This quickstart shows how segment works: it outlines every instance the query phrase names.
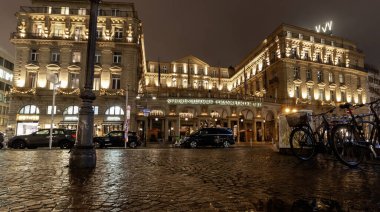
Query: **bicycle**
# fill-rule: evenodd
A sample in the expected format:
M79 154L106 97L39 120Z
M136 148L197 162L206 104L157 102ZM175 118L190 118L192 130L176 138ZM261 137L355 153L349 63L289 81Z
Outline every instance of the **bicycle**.
M335 109L335 107L326 112L314 115L308 115L307 113L299 114L295 116L290 115L286 116L287 121L290 127L293 127L289 139L291 150L294 155L298 158L304 161L310 160L312 158L316 155L318 147L322 147L325 149L329 149L331 138L331 134L332 124L329 123L327 116L328 113L332 113ZM321 117L322 121L319 126L317 126L315 130L311 127L309 117Z
M372 154L375 159L379 159L380 158L375 151L375 147L379 145L379 136L380 120L374 105L380 104L380 99L366 104L351 105L353 104L347 103L339 106L341 107L339 108L346 109L352 120L349 123L341 124L335 127L332 134L333 141L332 143L334 152L340 161L344 164L350 167L356 167L363 161L366 150L369 150L370 154ZM364 116L370 116L374 118L374 121L359 120L363 117L354 115L352 111L353 109L358 108L365 106L366 105L370 107L371 113Z

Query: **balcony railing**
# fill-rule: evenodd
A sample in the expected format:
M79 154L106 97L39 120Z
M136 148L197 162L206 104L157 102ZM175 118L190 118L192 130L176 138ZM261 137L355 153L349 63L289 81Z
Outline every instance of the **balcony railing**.
M23 6L21 7L20 8L20 12L31 13L55 14L64 15L87 15L91 14L89 9L69 8L68 13L63 8L43 7L31 7ZM98 12L98 16L122 17L128 17L137 18L137 12L135 11L116 11L112 10L100 9Z
M62 35L58 35L46 36L45 34L39 33L26 33L12 32L10 36L11 39L37 39L50 40L48 39L55 40L63 40L82 41L87 41L87 39L85 37L81 36L79 37L75 35L70 36ZM109 39L108 40L103 37L99 37L98 36L97 41L104 42L120 42L127 43L127 42L126 38L114 38L112 37ZM137 43L135 41L131 43Z

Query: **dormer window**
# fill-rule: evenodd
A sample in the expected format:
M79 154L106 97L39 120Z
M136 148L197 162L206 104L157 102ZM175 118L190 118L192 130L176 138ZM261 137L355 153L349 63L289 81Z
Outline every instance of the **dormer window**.
M78 10L78 15L86 15L86 8L81 8L79 9Z
M69 7L61 7L61 14L64 15L69 15Z
M118 9L112 9L112 16L120 16L120 10Z

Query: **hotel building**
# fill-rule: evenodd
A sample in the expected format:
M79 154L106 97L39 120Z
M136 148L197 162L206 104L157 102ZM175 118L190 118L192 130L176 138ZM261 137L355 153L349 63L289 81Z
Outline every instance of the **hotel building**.
M94 85L93 85L97 98L94 102L95 119L94 133L99 136L113 130L122 130L125 118L126 96L131 107L130 129L137 132L148 141L173 141L177 137L206 126L231 127L239 142L256 141L278 141L278 117L282 114L303 109L309 109L317 112L344 102L363 103L368 99L367 79L368 75L364 68L364 55L353 42L340 37L294 26L283 24L267 37L235 67L221 67L213 66L192 55L172 61L145 61L144 40L141 21L139 20L133 4L102 2L98 13L97 46ZM11 42L15 45L16 51L13 85L10 95L12 107L9 111L10 118L9 126L15 129L15 134L26 134L41 128L49 128L52 113L54 113L54 127L76 128L80 103L79 92L83 86L86 57L85 50L88 37L88 2L80 0L57 1L51 0L32 0L33 7L22 7L16 15L18 22L17 31L11 35ZM52 108L52 97L54 85L53 81L60 85L56 90L56 106Z
M147 61L147 70L144 74L145 92L152 95L157 95L156 101L149 101L146 107L150 109L150 115L146 117L147 125L138 129L148 129L148 139L154 140L156 137L167 140L168 136L182 134L202 126L206 123L216 126L230 127L234 129L239 141L264 141L278 140L278 115L305 109L320 113L328 108L345 102L358 103L365 103L368 97L367 92L367 73L364 68L364 53L352 42L343 38L289 25L283 24L267 37L234 68L228 68L211 67L206 63L192 56L168 63ZM142 111L137 118L142 118Z
M17 32L12 33L11 40L16 50L13 84L13 88L10 93L12 108L8 111L13 120L9 124L11 128L15 129L15 134L19 135L31 133L39 128L50 128L51 113L54 113L54 127L61 127L75 129L78 121L78 113L81 101L79 97L80 90L84 84L84 73L86 65L86 51L88 35L89 7L88 1L78 0L32 0L32 7L22 7L16 14L18 22ZM132 3L123 3L103 2L98 9L97 42L95 60L96 61L93 87L97 97L94 102L95 122L94 131L96 135L100 135L112 130L122 130L125 117L126 100L125 96L127 88L130 96L136 96L139 79L141 75L144 62L142 24ZM58 85L56 91L56 105L53 109L52 101L54 82ZM132 109L130 119L135 120L135 101L130 100L129 104ZM131 129L136 128L135 122L131 122Z

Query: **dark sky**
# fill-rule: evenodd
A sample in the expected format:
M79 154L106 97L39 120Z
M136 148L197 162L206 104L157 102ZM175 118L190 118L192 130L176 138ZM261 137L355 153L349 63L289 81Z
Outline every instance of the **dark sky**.
M312 29L318 24L322 24L329 20L333 20L333 31L335 35L344 37L355 42L366 55L366 63L373 64L380 68L380 0L314 0L310 1L300 0L127 0L130 2L134 2L140 18L143 22L146 46L147 59L152 60L171 61L191 54L198 57L213 66L223 66L236 65L254 48L281 23L286 23ZM0 46L13 53L12 47L9 43L9 34L16 30L16 19L14 14L21 5L30 5L29 0L3 1L0 10Z

